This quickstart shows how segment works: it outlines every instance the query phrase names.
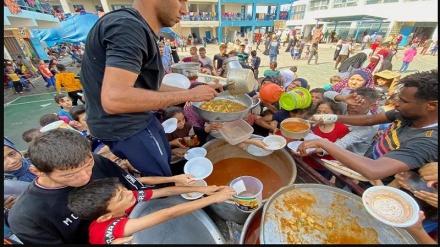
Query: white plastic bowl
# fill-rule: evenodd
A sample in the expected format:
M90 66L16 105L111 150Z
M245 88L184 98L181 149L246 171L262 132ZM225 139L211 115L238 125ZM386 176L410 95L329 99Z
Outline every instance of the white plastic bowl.
M246 150L247 150L247 152L254 156L261 157L269 155L274 152L272 150L270 151L266 150L252 144L249 144Z
M190 160L194 158L201 157L205 157L205 156L207 153L206 149L205 149L202 147L195 147L190 149L189 149L185 155L184 153L184 158L188 160Z
M167 133L168 134L174 132L177 128L177 122L178 122L177 118L170 118L166 120L162 123L162 127L163 126L165 133Z
M170 73L166 75L165 75L162 81L163 84L171 86L180 88L187 89L189 88L191 84L189 79L185 76L181 74L175 73Z
M287 145L288 148L296 152L298 152L297 149L302 142L303 141L291 141L293 142L289 142ZM314 148L309 148L305 150L307 151L305 152L310 153L312 152L316 149Z
M373 186L364 191L362 197L362 201L367 211L376 219L380 221L385 224L395 227L407 227L415 224L418 220L418 214L420 210L419 206L415 200L409 195L405 192L399 189L394 188L387 186ZM397 222L391 221L383 217L382 214L394 214L394 217L399 217L403 211L407 211L407 209L403 209L399 201L403 201L411 207L412 213L410 218L406 221L401 223ZM394 196L384 196L385 193L388 193Z
M304 139L304 141L317 139L321 139L323 138L317 135L312 133L308 133L303 139Z
M267 144L267 149L272 150L277 150L281 149L286 146L287 142L285 138L281 136L275 135L269 135L263 139L263 142Z
M208 159L203 157L198 157L188 160L184 167L184 173L186 174L190 174L194 175L194 179L197 180L202 180L209 176L212 172L213 170L213 166L212 162Z
M181 194L181 196L185 199L190 200L194 200L202 197L205 194L198 192L193 192L189 193ZM198 180L192 184L188 186L207 186L207 184L205 180Z

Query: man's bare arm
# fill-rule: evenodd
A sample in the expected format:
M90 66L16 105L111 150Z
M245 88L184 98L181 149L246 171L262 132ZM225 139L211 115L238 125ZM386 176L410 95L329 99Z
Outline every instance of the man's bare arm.
M210 100L217 95L214 89L207 86L199 86L191 90L179 90L176 88L168 86L164 87L164 89L174 90L165 92L136 88L132 87L138 76L136 73L121 69L112 67L106 67L104 75L101 97L102 106L106 112L110 114L133 113L159 109L189 101L205 101Z

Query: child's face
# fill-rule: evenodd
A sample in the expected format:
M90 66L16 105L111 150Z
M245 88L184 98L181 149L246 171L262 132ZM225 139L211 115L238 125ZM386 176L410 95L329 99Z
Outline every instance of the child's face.
M60 100L57 104L64 109L70 109L72 106L72 102L70 98L66 96L61 99Z
M290 83L287 87L285 91L288 92L292 90L297 87L298 87L296 83L292 82L293 83Z
M338 79L332 79L331 82L332 85L334 85L338 83L339 82L341 81Z
M377 78L377 80L376 80L378 85L381 86L389 86L388 83L389 85L388 81L382 78Z
M315 107L323 98L323 94L319 93L312 92L311 94L312 98L312 103Z
M108 204L107 210L109 214L111 214L113 217L126 214L125 213L125 211L132 207L136 202L136 198L132 191L128 190L124 187L123 186L119 186L115 194L110 200Z
M348 84L348 88L351 89L356 89L361 87L365 84L365 80L360 75L356 74L353 74L349 79Z
M79 121L75 121L78 127L82 127L83 130L89 131L88 124L87 126L86 119L86 113L85 113L78 115Z
M4 171L14 171L19 170L22 166L22 156L20 153L13 149L7 146L4 146Z
M317 108L317 109L316 113L319 114L334 114L334 113L330 107L329 105L324 103L325 104L320 104Z
M186 121L185 122L185 118L183 114L182 113L178 113L174 115L174 119L175 118L178 120L177 125L177 129L183 129L184 126Z

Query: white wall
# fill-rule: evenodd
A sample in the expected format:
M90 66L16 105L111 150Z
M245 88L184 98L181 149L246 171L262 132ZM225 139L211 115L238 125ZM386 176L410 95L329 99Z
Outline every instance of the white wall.
M287 26L295 25L312 24L316 23L316 18L361 15L368 15L388 18L388 21L409 22L438 22L438 0L433 0L429 1L403 2L380 4L364 5L351 7L314 11L307 11L307 9L303 20L287 20Z

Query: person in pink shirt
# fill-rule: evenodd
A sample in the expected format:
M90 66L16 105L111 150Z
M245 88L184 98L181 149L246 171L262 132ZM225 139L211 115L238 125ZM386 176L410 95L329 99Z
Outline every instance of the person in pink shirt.
M406 72L407 68L408 70L409 63L413 61L414 58L417 54L417 44L412 44L410 48L405 51L403 55L404 55L402 60L403 62L401 67L399 71L400 72Z

